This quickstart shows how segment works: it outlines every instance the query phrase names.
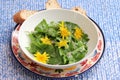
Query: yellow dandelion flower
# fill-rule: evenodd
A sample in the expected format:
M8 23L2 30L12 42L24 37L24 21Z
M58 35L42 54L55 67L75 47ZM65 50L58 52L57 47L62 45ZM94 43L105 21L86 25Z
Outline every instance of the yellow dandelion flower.
M46 64L49 58L48 54L45 52L42 54L39 52L37 52L33 55L35 56L35 60L37 60L38 61Z
M46 36L45 38L41 38L42 43L45 44L51 45L52 43L48 37Z
M59 48L64 47L68 47L67 42L69 41L65 40L60 40L62 41L58 42L58 46Z
M83 34L81 29L77 27L75 29L74 35L76 39L80 39L81 38Z
M66 27L65 28L64 23L63 20L61 24L59 24L60 26L60 33L63 39L65 38L63 37L66 37L70 35L70 33Z

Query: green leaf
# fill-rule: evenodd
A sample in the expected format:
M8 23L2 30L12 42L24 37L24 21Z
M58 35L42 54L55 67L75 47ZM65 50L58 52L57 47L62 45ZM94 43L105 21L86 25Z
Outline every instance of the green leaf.
M48 64L62 64L63 63L62 60L61 56L60 56L58 48L54 46L54 50L50 51L52 52L48 54L50 54L50 58Z
M74 57L76 61L78 61L85 57L85 53L83 51L82 53L78 52L80 53L76 53L72 56Z
M69 59L69 64L75 62L76 62L76 61L72 54L71 53L70 51L68 54L67 52L68 61Z
M63 62L64 64L68 64L69 60L68 62L68 57L65 55L61 56L63 57Z
M67 26L69 30L73 32L76 26L77 28L78 26L78 25L74 23L70 22L67 22L66 20L65 24L66 28Z
M63 62L63 64L68 64L69 61L68 60L67 53L68 51L61 48L59 48L59 53Z
M44 33L47 32L48 28L48 25L45 19L44 19L36 26L35 31L36 31Z
M86 44L89 40L88 35L84 33L82 37L83 44L84 42Z
M49 28L47 34L48 35L52 37L54 37L58 36L58 34L57 30L56 30L53 28Z

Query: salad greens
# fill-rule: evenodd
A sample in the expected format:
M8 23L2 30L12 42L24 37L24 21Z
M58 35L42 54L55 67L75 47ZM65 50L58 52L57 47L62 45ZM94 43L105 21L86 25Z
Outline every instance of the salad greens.
M60 21L56 23L55 22L51 22L48 24L44 18L35 28L34 31L30 32L29 33L28 35L30 39L30 45L31 46L27 47L28 51L34 55L36 60L40 62L54 65L58 64L61 65L68 64L76 62L80 60L85 56L88 51L87 43L89 40L88 35L84 33L80 27L78 25L71 22L64 21Z

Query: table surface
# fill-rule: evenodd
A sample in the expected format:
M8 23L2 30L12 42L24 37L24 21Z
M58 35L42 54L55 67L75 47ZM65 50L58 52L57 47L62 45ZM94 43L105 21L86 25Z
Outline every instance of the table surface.
M105 50L102 57L97 64L90 69L83 73L78 76L80 77L76 77L76 80L120 80L120 10L120 0L58 0L58 1L62 7L62 8L69 9L70 9L75 6L79 6L83 8L87 11L87 15L93 19L99 25L102 30L105 37L105 46L106 44ZM14 14L20 10L24 9L33 10L40 10L45 9L45 4L46 0L0 0L0 16L1 14L0 21L0 80L41 80L40 76L34 73L33 73L26 69L17 61L12 52L11 49L10 40L11 42L11 34L14 29L14 27L16 24L13 20L12 18ZM55 79L50 79L53 80Z

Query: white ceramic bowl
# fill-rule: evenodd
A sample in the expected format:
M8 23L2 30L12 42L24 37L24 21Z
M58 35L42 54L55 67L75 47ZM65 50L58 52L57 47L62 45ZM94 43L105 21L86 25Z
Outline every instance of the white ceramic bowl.
M51 10L44 10L37 13L28 18L21 26L20 29L18 39L20 46L20 47L25 54L27 56L33 61L42 66L50 68L59 69L63 69L68 67L75 66L85 59L90 57L90 56L94 54L94 51L96 47L98 40L98 34L95 26L89 18L77 12L69 10L61 9L53 9ZM34 30L34 29L39 22L43 20L43 19L47 19L46 20L48 23L52 21L56 22L59 21L69 21L77 24L81 27L84 32L88 34L89 39L90 39L87 45L88 47L88 52L85 57L81 60L75 63L64 65L56 65L44 64L35 60L34 59L33 53L32 55L30 52L25 48L29 46L29 41L30 41L28 36L26 35L26 31L30 31L29 32Z

